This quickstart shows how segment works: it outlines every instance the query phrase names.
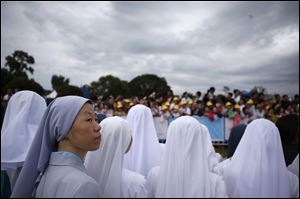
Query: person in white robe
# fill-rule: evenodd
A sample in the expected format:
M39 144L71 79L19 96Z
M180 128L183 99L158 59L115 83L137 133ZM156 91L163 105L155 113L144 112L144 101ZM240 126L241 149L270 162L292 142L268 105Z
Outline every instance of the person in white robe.
M21 170L27 154L34 138L36 134L38 126L47 107L46 103L43 97L32 91L23 90L16 93L10 98L5 114L4 120L1 131L1 171L6 171L10 181L11 189L12 190Z
M227 197L224 181L223 182L222 177L210 172L207 153L209 147L207 143L207 138L208 134L204 133L205 129L196 119L190 116L182 116L171 123L168 130L166 145L164 156L162 159L161 166L153 168L149 173L146 184L146 188L153 187L149 191L148 196L163 197Z
M123 167L146 176L150 169L160 164L161 154L162 153L161 149L155 128L151 111L148 107L143 105L139 104L132 107L129 111L126 119L132 132L133 142L130 151L124 156L124 160Z
M152 168L148 173L146 177L146 180L145 187L147 191L147 197L150 198L154 198L155 196L156 191L157 189L157 185L159 174L160 166L156 166Z
M24 163L24 165L12 193L12 197L46 197L50 198L59 197L72 197L76 198L93 197L99 197L98 184L93 178L88 175L83 163L84 155L89 151L98 150L101 139L100 128L91 101L85 98L77 96L66 96L57 98L49 104L43 116L34 139Z
M213 146L210 134L208 128L203 124L200 125L203 127L203 131L202 129L201 133L205 134L206 142L207 145L206 150L207 155L208 159L208 167L211 172L213 172L215 167L223 160L223 158L220 154L216 152Z
M208 146L206 151L208 159L209 170L213 172L216 170L214 169L223 159L223 158L220 154L216 152L212 143L211 137L208 129L205 125L201 123L201 124L203 127L204 128L202 132L203 133L205 134L207 146ZM160 143L161 149L161 157L162 159L165 149L165 144Z
M269 197L273 198L282 197L296 197L299 192L299 179L286 168L281 141L278 129L271 121L264 119L257 119L248 124L239 144L231 159L230 163L226 165L223 170L223 178L226 184L227 192L229 197L250 197L254 198L263 197Z
M287 167L289 171L290 171L296 175L297 175L299 179L299 154L298 154L291 164Z
M117 116L107 118L100 123L102 136L102 140L101 147L96 151L91 151L86 154L85 165L89 175L95 179L98 183L101 197L107 198L116 197L129 198L144 197L148 196L144 187L146 181L144 176L135 172L123 168L123 158L125 153L129 151L132 141L131 132L127 121Z

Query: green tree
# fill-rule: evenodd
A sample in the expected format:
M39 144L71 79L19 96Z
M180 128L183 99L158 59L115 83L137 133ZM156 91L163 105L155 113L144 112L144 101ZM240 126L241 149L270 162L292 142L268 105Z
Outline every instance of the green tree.
M16 50L13 54L8 56L4 59L6 59L5 67L8 67L10 73L16 76L17 77L23 77L28 78L26 71L33 75L34 69L30 66L35 63L34 57L30 55L26 52L20 50Z
M71 85L65 85L67 84L63 85L59 87L57 87L57 97L65 96L70 95L72 95L83 96L81 91L79 87Z
M253 94L267 94L267 91L264 87L260 86L255 86L253 89L252 88L250 92Z
M256 86L252 89L251 89L250 93L251 93L253 99L256 99L257 102L262 102L264 97L267 93L267 91L264 87L260 86Z
M14 79L14 75L9 72L6 68L1 68L1 96L3 96L5 94L6 90L4 90L4 89L8 83Z
M65 78L65 77L61 75L57 76L59 75L53 75L51 79L51 83L54 90L56 90L60 87L65 85L69 85L69 78Z
M16 78L11 81L5 86L4 90L7 90L9 88L15 91L28 90L34 91L35 92L41 95L44 95L44 91L43 87L32 79L28 79L24 77L20 77Z
M130 81L128 85L129 87L129 94L132 96L138 96L140 97L149 96L152 92L156 92L158 96L161 95L165 94L170 88L167 84L165 78L158 77L157 75L149 74L145 74L136 77Z
M100 77L98 81L93 81L89 87L89 88L91 95L92 98L95 98L101 95L106 98L107 97L110 95L117 97L118 95L127 96L128 86L128 82L126 81L121 80L117 77L115 77L111 75L106 75L108 76Z
M7 89L11 89L15 91L26 90L30 90L35 92L41 95L44 95L44 91L43 87L32 79L29 79L27 73L34 74L34 69L30 66L35 63L34 57L30 55L26 52L20 50L16 50L13 54L6 57L6 61L5 65L8 69L5 68L1 69L1 94L5 94L4 93Z

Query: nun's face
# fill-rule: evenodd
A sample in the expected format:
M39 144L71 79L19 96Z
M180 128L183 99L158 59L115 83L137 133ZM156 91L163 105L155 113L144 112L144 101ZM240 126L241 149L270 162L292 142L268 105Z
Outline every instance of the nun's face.
M86 103L82 108L76 117L76 118L70 131L67 137L68 137L72 145L79 150L84 151L93 151L98 149L100 145L101 138L100 129L101 129L98 122L97 117L93 109L92 104L88 103Z

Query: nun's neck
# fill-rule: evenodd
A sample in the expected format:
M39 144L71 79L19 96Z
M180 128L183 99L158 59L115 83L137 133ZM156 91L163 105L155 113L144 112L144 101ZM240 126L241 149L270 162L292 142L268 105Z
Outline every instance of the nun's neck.
M65 151L70 152L80 157L81 160L84 161L84 158L87 152L86 150L81 149L77 147L75 147L69 142L59 142L58 147L58 151Z

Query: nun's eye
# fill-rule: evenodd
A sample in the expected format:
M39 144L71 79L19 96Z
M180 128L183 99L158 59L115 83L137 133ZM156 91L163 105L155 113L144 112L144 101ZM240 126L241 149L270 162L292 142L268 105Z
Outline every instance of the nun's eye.
M91 118L87 119L87 121L92 122L93 120L94 119Z

